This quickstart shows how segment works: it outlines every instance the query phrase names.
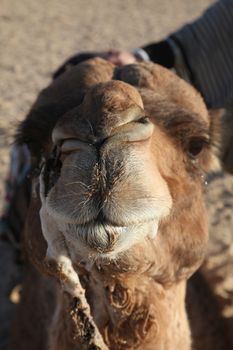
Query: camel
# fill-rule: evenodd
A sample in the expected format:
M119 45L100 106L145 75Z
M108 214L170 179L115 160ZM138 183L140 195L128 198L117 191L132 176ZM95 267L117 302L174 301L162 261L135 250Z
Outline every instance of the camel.
M21 123L16 138L18 144L26 143L30 149L33 169L31 178L32 190L24 231L24 245L29 264L15 326L11 349L55 350L94 349L124 350L129 349L157 350L226 349L227 339L219 341L209 335L209 340L202 340L200 336L210 326L202 320L205 311L199 315L200 297L196 299L195 283L189 283L187 308L185 299L188 280L200 266L205 256L208 239L208 228L203 195L205 183L205 173L211 167L214 138L213 126L203 100L197 91L170 71L153 63L145 62L121 67L117 67L102 59L96 57L71 68L41 92L25 120Z

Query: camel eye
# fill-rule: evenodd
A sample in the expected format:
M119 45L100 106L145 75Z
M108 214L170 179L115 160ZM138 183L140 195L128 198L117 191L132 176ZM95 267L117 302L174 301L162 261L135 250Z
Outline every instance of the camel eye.
M188 145L188 155L192 157L196 157L200 154L204 147L208 142L207 139L195 137L191 139Z

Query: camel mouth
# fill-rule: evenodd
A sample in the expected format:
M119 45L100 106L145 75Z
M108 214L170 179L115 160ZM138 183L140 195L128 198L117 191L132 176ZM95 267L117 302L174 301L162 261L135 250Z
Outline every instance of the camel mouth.
M100 222L96 221L84 224L71 224L63 223L61 228L68 243L69 241L78 251L82 250L83 253L87 251L90 253L105 256L109 256L119 252L127 250L132 244L132 240L135 244L143 238L148 237L152 239L156 237L158 229L158 219L155 219L135 224L124 226L118 226L105 222Z
M85 244L92 250L96 251L99 253L105 253L113 251L114 247L118 241L119 237L125 229L125 227L119 227L111 225L107 223L96 221L98 222L93 222L88 224L82 225L75 225L75 229L77 234L77 238L81 240Z

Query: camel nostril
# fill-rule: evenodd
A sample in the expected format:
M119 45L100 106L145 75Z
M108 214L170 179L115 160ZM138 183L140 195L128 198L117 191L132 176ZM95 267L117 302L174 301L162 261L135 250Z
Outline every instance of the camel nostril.
M137 142L146 140L150 138L154 130L154 126L152 122L146 117L142 117L130 123L121 125L113 130L112 131L109 136L89 137L87 141L82 141L77 138L59 139L59 143L60 149L62 154L67 154L73 152L82 151L86 151L94 148L98 151L103 147L105 143L122 142ZM58 140L56 140L56 141L58 145Z
M146 124L150 123L150 119L148 117L144 116L142 117L138 120L137 121L137 122L142 124Z
M101 148L108 138L109 137L104 137L106 138L99 139L95 139L92 143L94 147L98 150Z

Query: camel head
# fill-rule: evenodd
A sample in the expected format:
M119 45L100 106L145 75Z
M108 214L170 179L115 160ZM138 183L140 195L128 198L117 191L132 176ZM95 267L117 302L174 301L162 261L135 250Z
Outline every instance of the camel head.
M172 266L171 276L182 277L190 274L200 264L205 250L207 238L207 227L202 196L203 180L204 172L208 169L211 158L211 129L209 117L201 97L194 89L169 71L151 63L142 63L118 68L100 59L93 59L77 66L68 71L42 92L19 131L18 142L26 142L29 146L35 166L40 167L40 195L42 203L41 216L43 232L50 250L56 240L64 242L73 261L92 258L117 259L123 256L129 258L137 256L138 266L145 261L161 272ZM47 238L53 226L59 234L53 233L52 237Z

